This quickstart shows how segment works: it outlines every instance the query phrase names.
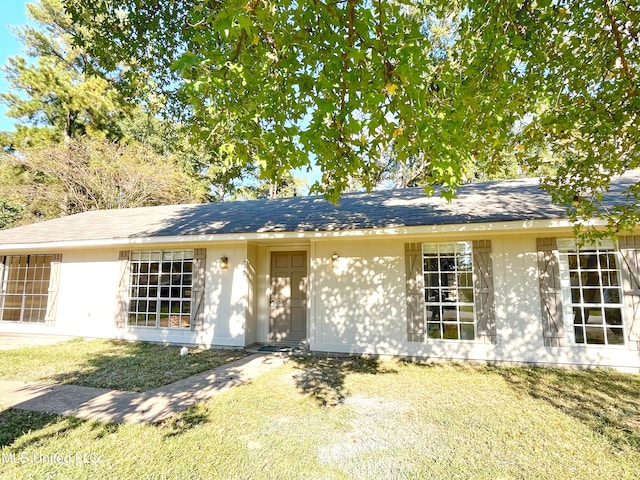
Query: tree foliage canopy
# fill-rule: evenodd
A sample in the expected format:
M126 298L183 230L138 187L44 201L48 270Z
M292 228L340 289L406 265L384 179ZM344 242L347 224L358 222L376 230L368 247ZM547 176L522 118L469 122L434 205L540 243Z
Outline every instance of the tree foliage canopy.
M175 164L176 159L158 154L140 143L122 144L96 139L85 138L81 141L73 140L67 143L49 145L30 149L27 155L17 156L6 154L1 158L5 168L15 169L17 175L13 185L5 187L10 196L25 205L31 217L53 217L100 209L113 209L157 205L186 203L202 201L207 195L206 187L193 179Z
M202 202L210 199L209 186L217 181L216 172L208 172L209 178L204 176L207 166L203 150L192 147L176 123L155 118L152 114L127 102L119 87L118 76L107 77L91 67L93 61L84 48L72 45L71 38L88 35L86 29L74 24L64 10L62 0L42 0L27 5L29 17L33 23L14 30L23 45L23 54L10 58L4 69L9 85L8 91L0 95L0 100L8 106L8 115L17 118L16 132L2 132L0 138L4 151L0 156L0 229L86 210L129 207L170 203Z
M91 35L76 38L106 72L118 72L130 88L129 94L180 112L193 128L195 139L215 149L228 164L240 165L257 160L266 177L317 164L323 179L311 188L336 201L354 176L368 189L380 174L381 159L391 158L401 172L419 171L425 185L441 185L444 196L452 196L457 186L466 181L480 162L498 170L515 157L525 173L543 174L544 183L556 202L567 205L574 220L588 219L598 212L599 201L612 176L640 166L640 32L640 6L626 0L508 0L504 2L424 0L315 0L310 2L257 0L200 1L66 0L68 11L79 25L91 25ZM614 232L639 222L640 185L631 187L627 204L606 215Z
M88 68L90 60L84 49L72 45L71 38L85 35L85 30L73 24L70 17L65 14L61 0L41 0L40 2L27 4L28 17L36 24L16 28L15 33L23 45L25 56L19 55L10 58L4 69L9 86L9 92L0 94L0 101L8 106L7 116L18 119L22 124L12 139L14 148L70 139L86 134L114 139L121 137L118 122L129 114L128 107L119 93L106 78L91 73Z

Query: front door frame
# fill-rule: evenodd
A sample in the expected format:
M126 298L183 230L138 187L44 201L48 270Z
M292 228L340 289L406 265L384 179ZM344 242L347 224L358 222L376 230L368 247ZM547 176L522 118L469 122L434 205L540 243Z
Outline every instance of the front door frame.
M310 330L312 321L311 316L311 298L312 294L311 269L311 247L307 244L289 244L287 245L266 247L266 251L264 267L267 290L266 291L266 310L263 317L266 322L267 343L271 341L271 314L269 301L271 294L271 276L272 252L306 252L307 283L306 294L306 333L305 338L302 343L308 344L310 337Z

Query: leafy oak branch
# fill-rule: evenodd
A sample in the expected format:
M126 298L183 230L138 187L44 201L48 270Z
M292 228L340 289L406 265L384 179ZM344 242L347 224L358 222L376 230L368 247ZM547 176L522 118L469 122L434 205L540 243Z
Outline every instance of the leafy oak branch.
M501 171L516 162L519 175L540 175L555 201L566 206L575 222L602 213L613 232L626 229L639 221L640 185L629 188L627 202L612 212L600 212L598 203L612 176L640 166L639 7L625 0L423 1L413 0L209 1L66 0L67 10L78 24L91 26L91 36L77 39L107 73L119 72L126 81L130 97L150 101L162 97L168 110L179 114L191 127L196 141L216 150L229 166L257 162L267 179L297 168L320 167L323 176L311 189L336 201L355 179L365 188L372 188L389 168L400 184L438 185L443 196L451 197L460 184L474 178L479 171Z

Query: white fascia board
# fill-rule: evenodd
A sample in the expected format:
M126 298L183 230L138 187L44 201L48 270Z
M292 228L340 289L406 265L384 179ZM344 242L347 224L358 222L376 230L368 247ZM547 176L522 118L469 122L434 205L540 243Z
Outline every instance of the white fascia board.
M301 240L382 236L408 236L446 234L450 233L475 235L491 233L495 234L526 233L535 234L550 230L571 229L575 226L567 219L549 219L488 223L453 224L403 227L405 226L363 229L325 231L285 232L254 232L239 234L218 234L159 236L88 240L9 244L0 245L0 252L14 252L40 250L69 249L75 248L136 247L170 244L180 244L187 243L194 244L227 243L254 241L292 241ZM606 226L606 222L599 220L588 223L588 226L599 227Z

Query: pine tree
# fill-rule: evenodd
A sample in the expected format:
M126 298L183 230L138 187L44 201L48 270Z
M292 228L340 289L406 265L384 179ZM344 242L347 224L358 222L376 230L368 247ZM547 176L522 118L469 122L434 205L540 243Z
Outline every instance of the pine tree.
M7 106L7 116L16 118L20 123L15 134L10 137L10 145L4 145L12 149L70 140L86 134L109 139L118 139L123 136L119 123L128 113L128 108L118 91L107 78L92 72L91 60L83 49L72 44L72 37L83 36L83 29L76 27L65 12L61 0L41 0L37 3L27 4L27 15L37 26L26 25L15 29L15 33L23 45L24 54L11 57L4 69L9 85L9 92L0 94L0 101Z

